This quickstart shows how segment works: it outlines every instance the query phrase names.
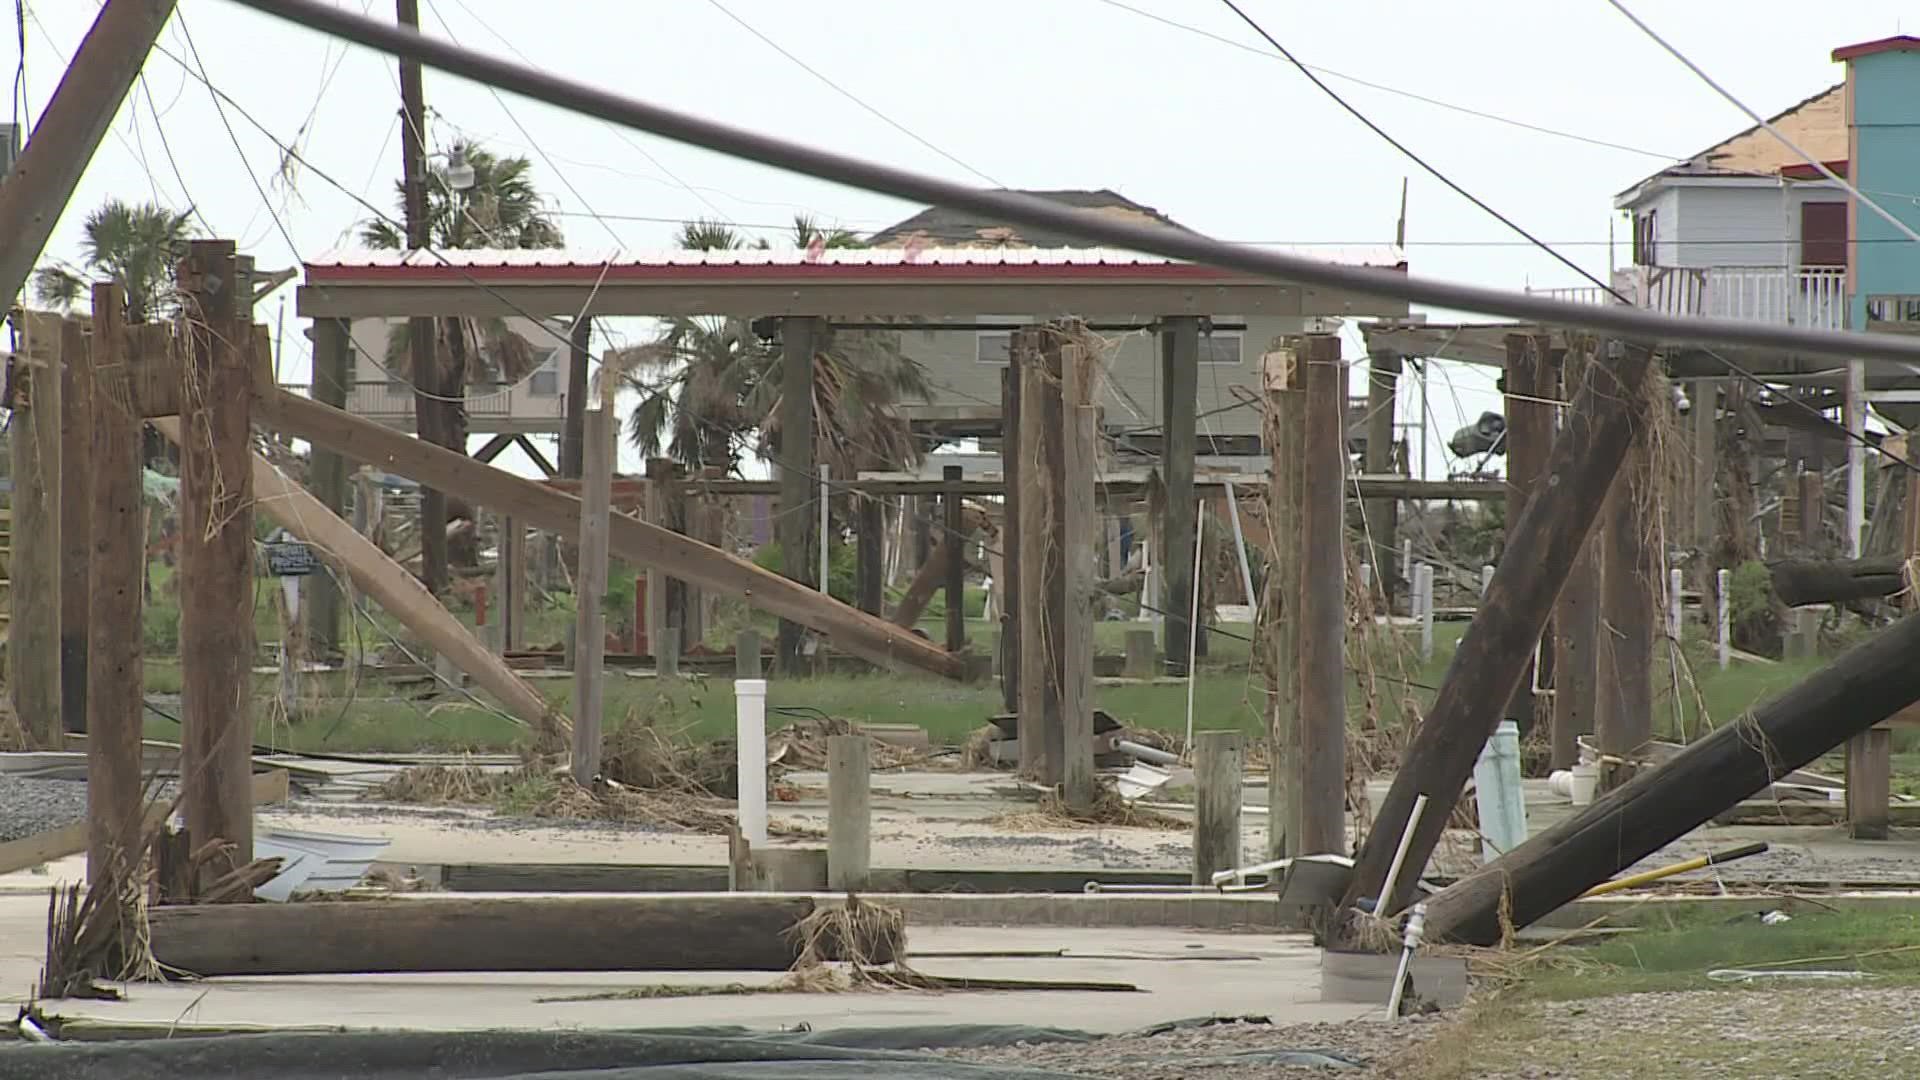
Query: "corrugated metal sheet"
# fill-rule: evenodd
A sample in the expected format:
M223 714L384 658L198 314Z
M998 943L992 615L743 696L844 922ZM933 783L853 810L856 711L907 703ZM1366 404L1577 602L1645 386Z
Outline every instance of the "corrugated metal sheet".
M916 250L906 248L832 249L814 254L796 250L747 250L713 251L663 250L642 252L583 249L520 250L456 250L441 252L408 252L391 250L337 249L306 261L307 270L342 271L357 269L394 270L403 267L501 270L510 268L571 269L585 271L687 267L742 268L860 267L865 268L919 266L1000 268L1054 266L1079 267L1142 267L1191 265L1182 261L1110 248L928 248ZM1405 262L1401 250L1390 246L1370 248L1267 248L1329 263L1393 267Z

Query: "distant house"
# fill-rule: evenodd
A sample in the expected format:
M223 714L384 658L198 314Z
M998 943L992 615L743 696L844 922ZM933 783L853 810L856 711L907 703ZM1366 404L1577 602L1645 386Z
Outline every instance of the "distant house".
M1014 327L1047 320L1062 313L1010 310L971 317L931 317L926 321L978 327L974 333L905 330L901 335L903 351L923 365L933 389L931 401L904 403L903 411L917 429L946 437L998 436L1002 380ZM1203 321L1196 409L1201 455L1237 457L1260 454L1260 411L1247 403L1259 399L1260 359L1275 338L1304 331L1306 318L1250 313L1213 316ZM1108 431L1155 428L1127 435L1116 445L1156 454L1162 408L1160 358L1156 319L1175 312L1142 311L1125 317L1089 319L1090 328L1110 344L1104 359L1109 377L1101 399ZM967 249L1048 249L1036 257L1086 247L1065 234L1003 222L933 206L871 235L870 245L883 248ZM1037 190L1019 192L1110 216L1186 232L1192 231L1158 211L1109 190ZM1402 265L1399 250L1385 247L1362 252L1312 251L1315 258L1389 266Z

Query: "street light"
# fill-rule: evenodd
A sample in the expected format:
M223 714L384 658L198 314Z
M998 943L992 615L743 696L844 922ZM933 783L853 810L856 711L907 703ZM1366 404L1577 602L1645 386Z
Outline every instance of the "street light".
M465 146L456 146L449 152L446 176L448 184L454 191L463 192L470 190L474 187L476 180L475 170L467 161Z

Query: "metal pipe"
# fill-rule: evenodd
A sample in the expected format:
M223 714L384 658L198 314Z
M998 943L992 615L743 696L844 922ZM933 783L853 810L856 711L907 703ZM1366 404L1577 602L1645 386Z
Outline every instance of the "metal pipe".
M245 6L548 104L727 155L900 198L917 200L1031 228L1058 230L1078 239L1303 285L1343 289L1360 295L1596 331L1619 337L1672 344L1733 345L1846 359L1864 358L1920 362L1920 342L1897 335L1824 331L1730 319L1662 315L1625 305L1576 304L1515 292L1413 277L1397 269L1348 266L1223 241L1158 225L1127 222L1029 195L973 187L749 131L627 97L348 12L314 0L236 0Z
M1156 765L1169 766L1178 764L1179 759L1177 754L1129 740L1122 739L1115 742L1115 749L1127 753L1140 760Z

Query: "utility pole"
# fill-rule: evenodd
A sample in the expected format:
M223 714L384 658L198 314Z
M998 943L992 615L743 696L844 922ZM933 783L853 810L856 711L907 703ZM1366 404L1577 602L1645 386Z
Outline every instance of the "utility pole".
M408 249L418 251L429 246L426 183L425 107L421 67L417 60L402 57L399 62L402 104L404 214ZM416 432L419 438L445 447L451 426L445 417L454 404L441 399L451 392L441 384L434 355L434 320L430 317L409 318L410 377L414 388ZM447 510L444 492L423 486L419 514L424 584L435 595L444 592L448 584ZM419 0L396 0L397 23L419 32ZM464 453L465 447L447 447Z
M80 179L174 8L174 0L109 0L93 23L5 182L0 188L0 260L0 297L11 308Z

